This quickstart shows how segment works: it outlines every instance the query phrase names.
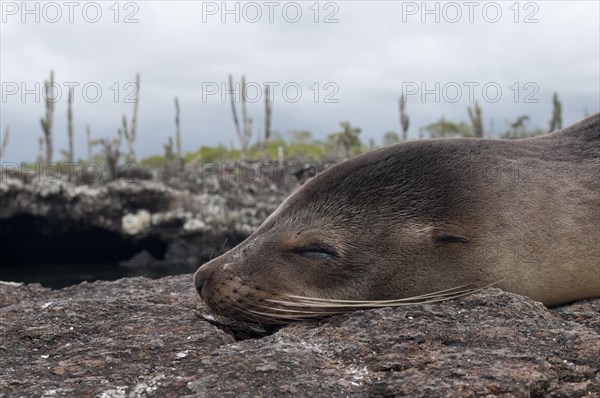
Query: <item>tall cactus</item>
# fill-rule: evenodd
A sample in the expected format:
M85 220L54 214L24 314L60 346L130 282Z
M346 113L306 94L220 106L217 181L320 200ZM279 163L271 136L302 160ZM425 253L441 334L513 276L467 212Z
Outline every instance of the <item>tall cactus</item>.
M123 131L120 127L117 131L117 137L112 139L108 137L99 139L91 139L91 131L89 125L86 128L87 141L88 147L88 160L92 162L92 146L98 145L102 147L104 154L107 168L110 175L110 179L113 180L118 177L118 162L121 156L120 148L122 141Z
M553 132L553 131L562 129L562 104L558 98L558 94L554 92L553 97L553 107L552 116L549 125L549 132Z
M408 138L409 118L406 112L406 100L404 95L402 94L399 101L400 118L400 122L402 130L402 140L406 142Z
M241 90L241 107L243 127L241 129L239 122L235 105L235 97L232 93L231 99L232 111L237 134L241 145L240 156L242 161L244 161L249 143L251 138L252 130L252 119L247 116L246 105L246 84L245 77L242 75ZM233 93L234 91L232 74L229 74L229 92Z
M40 120L44 135L46 152L45 159L46 163L51 163L53 155L52 130L54 115L55 102L56 98L51 97L54 85L54 71L51 69L50 76L50 81L45 81L44 89L45 91L45 98L46 114L45 118L41 118Z
M163 145L164 149L165 169L165 177L171 176L176 167L176 163L179 164L175 151L173 149L174 146L172 137L168 137L167 143Z
M45 159L44 146L44 141L45 143L44 137L40 136L39 138L38 136L38 155L36 161L39 163L43 163Z
M6 148L8 144L9 136L9 126L7 125L4 130L2 137L2 142L0 148L0 160L2 159L5 154Z
M87 147L87 153L88 151L87 157L87 161L92 163L93 159L92 148L94 144L94 143L91 137L91 130L89 125L86 126Z
M352 156L352 149L357 146L360 147L361 143L359 136L361 129L352 127L348 120L340 123L342 130L341 132L336 134L338 142L344 151L345 160Z
M175 135L177 154L178 162L180 170L183 168L184 160L182 154L181 146L180 125L180 108L179 104L178 97L175 97L175 102L176 114L175 118L176 130Z
M267 150L268 144L271 134L271 125L272 109L272 105L270 93L270 89L269 85L265 85L265 136L264 149Z
M123 131L119 128L117 132L117 137L112 140L108 138L101 140L102 145L104 146L104 150L107 164L110 174L112 181L118 177L118 162L121 156L120 149L121 144L123 135ZM126 126L126 120L124 116L123 121L124 126Z
M232 112L237 134L241 141L241 135L242 135L235 105L235 96L233 95L234 91L233 84L233 78L231 74L229 74L228 78L229 88L228 92L231 93L231 100Z
M122 118L122 128L119 128L118 130L119 134L125 137L126 139L130 136L130 132L128 128L127 119L126 115L123 115Z
M481 113L481 109L477 101L475 101L474 110L468 107L468 114L473 126L474 137L479 138L483 138L483 125Z
M68 125L68 142L69 146L67 159L69 163L73 163L74 159L74 153L73 130L73 114L72 110L73 96L73 88L69 88L68 103L67 117Z
M251 139L252 131L252 118L247 115L246 105L247 101L247 88L246 83L245 76L242 76L241 93L242 118L244 122L244 127L243 131L244 137L244 156L249 144Z
M165 160L167 164L172 162L175 156L174 154L173 147L173 141L172 137L169 137L167 143L162 146L164 146Z
M128 150L128 156L127 154L128 161L135 161L136 158L135 153L135 143L137 132L137 119L139 99L140 81L140 75L138 72L136 75L136 82L134 100L133 116L132 116L130 129L124 129L123 133L127 142Z

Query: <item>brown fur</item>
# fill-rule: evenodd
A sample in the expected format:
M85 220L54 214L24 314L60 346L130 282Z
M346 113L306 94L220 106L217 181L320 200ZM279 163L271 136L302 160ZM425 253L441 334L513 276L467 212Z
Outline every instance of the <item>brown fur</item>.
M269 299L285 299L290 295L341 300L382 300L415 296L464 285L482 286L498 282L500 288L552 305L600 296L600 177L600 114L596 113L571 127L545 136L520 140L444 139L402 143L363 154L340 164L313 178L281 205L254 234L233 250L201 267L194 276L203 300L217 313L241 321L263 320L258 314L280 306Z

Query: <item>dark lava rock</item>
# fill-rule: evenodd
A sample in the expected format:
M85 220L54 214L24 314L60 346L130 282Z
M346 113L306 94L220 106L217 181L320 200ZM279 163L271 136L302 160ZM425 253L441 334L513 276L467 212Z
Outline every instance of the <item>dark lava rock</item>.
M297 181L287 179L285 184L276 185L267 180L261 182L251 181L231 182L217 178L199 180L195 185L193 180L183 187L167 185L156 181L118 180L99 185L77 185L61 180L31 182L0 174L0 279L32 280L18 273L35 265L49 265L61 267L66 264L81 264L83 269L93 260L97 264L121 265L129 269L121 272L130 277L130 270L139 270L142 275L166 275L192 271L204 262L223 253L241 242L255 230L291 191L297 188Z
M133 241L149 236L157 236L168 242L183 236L207 233L226 235L228 230L239 228L240 235L248 235L263 221L294 188L292 184L284 188L272 185L258 187L252 183L227 184L214 180L218 187L210 190L194 191L170 187L160 182L117 180L99 186L75 185L65 181L42 181L35 183L26 183L18 179L4 178L0 180L0 221L24 215L54 221L48 233L52 234L73 224L78 226L87 225L106 229Z
M575 397L600 396L600 300L590 300L552 309L520 296L490 289L455 300L431 304L356 312L313 323L295 323L263 339L238 341L198 316L205 309L193 290L191 274L154 280L134 278L110 282L86 283L55 291L35 285L19 286L0 284L0 396L80 397L207 396L229 397L250 396L406 396L417 397L460 396Z

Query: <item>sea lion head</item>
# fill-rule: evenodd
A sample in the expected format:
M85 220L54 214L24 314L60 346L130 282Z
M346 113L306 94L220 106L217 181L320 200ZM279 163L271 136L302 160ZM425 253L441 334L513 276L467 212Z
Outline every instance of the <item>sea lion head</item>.
M227 253L203 265L195 274L196 289L211 310L226 319L264 324L277 324L339 311L344 305L330 305L337 300L367 301L395 299L423 293L424 285L430 292L450 287L458 272L440 272L439 262L449 257L466 255L465 244L469 242L462 223L457 223L461 216L459 181L439 158L433 163L428 156L435 155L435 149L424 152L421 144L405 144L374 151L351 159L331 168L311 179L292 195L245 241ZM328 306L319 305L327 300Z

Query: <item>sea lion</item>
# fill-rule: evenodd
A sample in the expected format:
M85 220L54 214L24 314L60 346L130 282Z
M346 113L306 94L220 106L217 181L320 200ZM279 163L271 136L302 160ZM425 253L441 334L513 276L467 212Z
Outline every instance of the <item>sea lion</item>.
M196 289L209 308L223 319L270 325L360 308L438 300L467 293L476 288L492 284L505 290L527 296L550 306L600 296L600 112L568 128L539 137L515 140L467 139L437 139L403 143L374 150L347 160L315 176L282 203L249 238L229 252L203 265L194 275Z

